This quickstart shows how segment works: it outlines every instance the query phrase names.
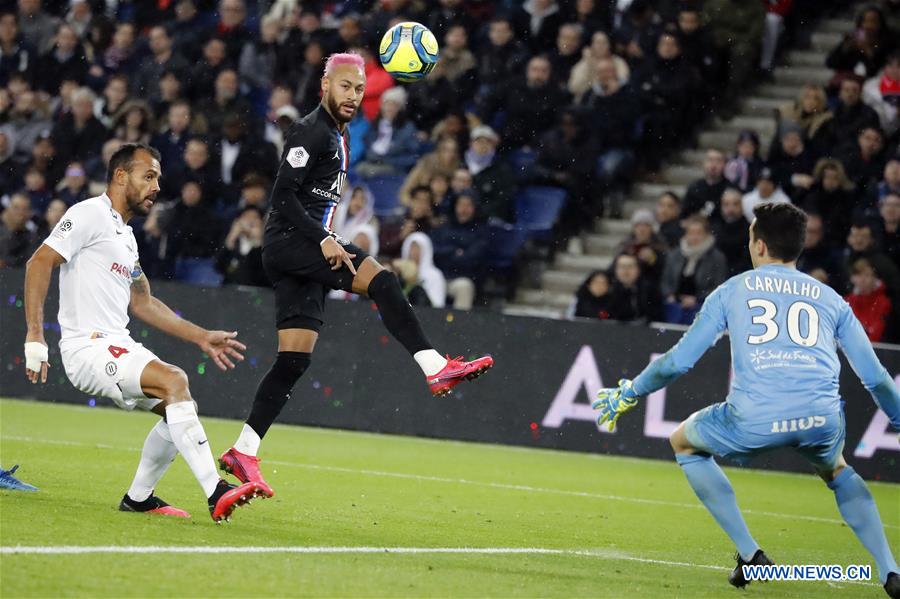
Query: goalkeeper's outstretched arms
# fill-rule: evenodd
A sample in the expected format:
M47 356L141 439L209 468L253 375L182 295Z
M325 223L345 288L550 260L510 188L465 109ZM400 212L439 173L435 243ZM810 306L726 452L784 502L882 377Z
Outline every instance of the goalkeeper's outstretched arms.
M617 387L601 389L592 407L598 411L597 425L612 431L619 416L634 407L639 399L668 385L689 370L718 339L727 327L723 299L725 283L717 288L706 300L690 328L685 333L676 345L642 371L634 380L624 379L620 380Z

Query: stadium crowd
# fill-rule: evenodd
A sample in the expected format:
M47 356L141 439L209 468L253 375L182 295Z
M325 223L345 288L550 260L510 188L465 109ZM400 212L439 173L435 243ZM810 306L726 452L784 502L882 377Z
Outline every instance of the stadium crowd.
M107 158L125 141L148 141L162 153L162 190L149 218L133 221L145 271L152 277L204 284L267 285L259 260L265 210L287 127L317 105L324 59L332 52L356 51L366 59L367 92L358 117L350 124L351 181L334 222L336 232L393 264L413 303L467 309L478 303L492 274L492 228L524 220L517 197L528 186L557 187L568 197L553 227L554 244L576 236L600 216L621 217L623 198L637 174L656 174L668 152L695 144L697 127L714 114L733 116L752 81L771 77L780 36L792 36L810 12L825 13L841 2L726 0L417 1L183 0L0 0L0 267L20 267L69 206L104 190ZM687 322L717 283L749 266L746 251L747 219L760 201L792 201L810 212L810 233L800 267L847 295L873 339L897 339L900 298L900 160L897 153L900 64L893 34L899 3L860 10L857 26L827 58L836 75L826 88L809 85L798 100L778 112L778 132L770 148L761 148L756 132L741 132L732 154L706 151L703 178L690 185L684 197L666 192L654 211L637 211L611 271L593 273L578 291L573 313L586 317ZM378 65L377 48L382 32L403 19L419 21L431 28L441 43L441 60L427 79L399 86Z

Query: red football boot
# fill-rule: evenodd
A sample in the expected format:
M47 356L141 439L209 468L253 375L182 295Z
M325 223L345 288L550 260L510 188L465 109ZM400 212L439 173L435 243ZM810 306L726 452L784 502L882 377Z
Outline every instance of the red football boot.
M219 466L225 472L233 475L243 483L254 482L261 483L263 488L268 491L268 497L272 497L275 493L262 477L259 467L260 458L242 453L232 447L219 457Z
M434 396L442 396L447 394L457 385L465 380L472 380L480 376L494 365L493 358L488 355L476 359L470 362L464 362L461 356L451 359L447 355L448 361L444 368L432 376L425 377Z
M190 513L170 505L156 496L152 494L145 500L141 502L137 502L133 500L126 494L120 503L119 508L120 511L163 515L184 518L191 518Z
M208 505L212 519L217 523L230 520L230 516L236 508L247 504L257 497L271 497L272 492L265 483L250 482L237 486L228 483L224 480L220 480L215 491L208 501Z

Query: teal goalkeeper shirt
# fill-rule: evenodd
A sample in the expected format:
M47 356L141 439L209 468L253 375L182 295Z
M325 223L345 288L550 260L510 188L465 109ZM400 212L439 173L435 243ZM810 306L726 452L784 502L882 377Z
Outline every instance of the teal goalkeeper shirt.
M692 325L675 346L645 369L633 382L634 392L642 397L665 386L684 373L727 331L729 335L734 375L732 387L727 399L737 418L747 422L759 422L833 413L840 408L839 376L841 367L836 348L841 348L857 375L896 429L900 431L900 391L877 357L861 325L846 302L829 287L794 268L782 265L766 265L733 277L718 287L706 300Z

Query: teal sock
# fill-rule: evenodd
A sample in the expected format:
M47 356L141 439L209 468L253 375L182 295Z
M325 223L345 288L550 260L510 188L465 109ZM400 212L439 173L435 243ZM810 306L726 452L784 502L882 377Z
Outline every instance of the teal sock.
M884 584L890 571L900 573L900 569L890 550L876 504L864 481L851 466L846 466L827 486L834 491L838 507L842 516L864 546L874 558L879 572L879 580Z
M752 537L738 507L733 489L724 473L711 456L692 454L676 454L676 460L684 472L695 493L719 525L734 543L743 560L749 561L760 547Z

